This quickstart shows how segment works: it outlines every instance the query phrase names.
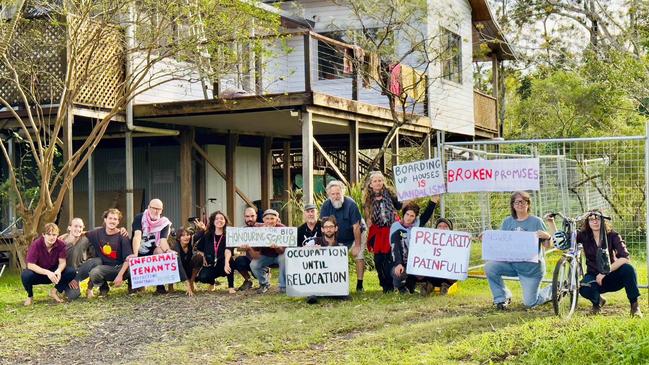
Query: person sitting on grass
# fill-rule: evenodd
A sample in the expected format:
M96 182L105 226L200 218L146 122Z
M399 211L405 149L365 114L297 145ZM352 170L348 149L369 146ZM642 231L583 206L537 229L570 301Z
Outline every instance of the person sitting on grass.
M189 274L187 290L187 296L193 296L195 291L194 278L191 274L193 271L193 265L194 241L191 233L187 228L183 227L176 231L176 243L175 250L179 256L179 260L185 272ZM169 291L173 291L173 284L169 284Z
M452 279L438 278L431 277L427 278L422 289L422 294L426 295L433 292L436 288L440 288L440 294L444 295L448 294L449 288L457 281ZM441 217L437 220L435 224L435 228L441 230L453 230L453 224L451 220L446 218Z
M26 258L27 267L21 274L22 283L27 293L27 298L24 303L25 307L33 304L33 286L44 284L56 284L50 291L48 295L58 303L64 302L57 294L63 292L76 275L75 269L66 266L66 250L65 243L57 238L59 231L58 227L53 223L47 223L44 227L42 236L33 241L28 250Z
M415 202L411 202L405 205L402 209L402 219L393 223L390 229L390 240L392 251L392 258L393 264L392 275L394 288L401 293L414 293L417 281L428 281L430 278L419 277L407 274L406 269L408 257L409 245L409 235L413 227L423 227L431 218L439 200L438 195L432 197L423 213L419 216L420 207Z
M237 291L234 288L234 272L232 268L234 261L232 257L232 248L227 248L226 239L226 229L229 224L229 220L225 214L219 210L210 215L207 230L198 237L196 248L197 254L193 259L193 268L190 283L197 281L211 285L215 285L215 279L219 277L226 277L228 282L228 290L231 295Z

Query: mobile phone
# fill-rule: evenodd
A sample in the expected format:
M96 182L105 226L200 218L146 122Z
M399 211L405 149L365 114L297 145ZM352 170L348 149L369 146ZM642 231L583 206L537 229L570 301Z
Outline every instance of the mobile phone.
M193 223L199 220L199 217L193 216L195 217L189 217L187 221L190 223Z

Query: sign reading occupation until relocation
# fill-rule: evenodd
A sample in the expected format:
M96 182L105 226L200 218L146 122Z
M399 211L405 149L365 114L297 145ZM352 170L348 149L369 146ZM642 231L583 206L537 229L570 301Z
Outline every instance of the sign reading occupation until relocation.
M227 247L238 247L242 245L248 245L251 247L267 247L273 244L282 247L293 247L297 246L297 227L228 227L226 231L226 239Z
M400 165L393 166L394 179L399 201L403 201L417 198L430 196L444 193L446 190L444 182L444 175L441 160L437 158Z
M312 248L290 248L285 251L287 295L292 297L317 296L340 296L349 295L349 280L347 248L343 246Z
M538 191L540 188L540 167L538 158L520 159L482 160L458 161L449 161L447 165L447 190L450 193L469 192L501 192L525 190L533 190Z
M514 231L488 230L483 233L482 242L482 260L489 261L520 262L539 262L539 240L536 232Z
M410 231L410 238L406 273L413 275L441 278L456 280L465 280L468 276L468 270L470 255L471 239L471 235L465 232L424 228L415 227Z
M175 252L170 252L161 254L147 256L133 257L129 259L129 267L131 287L135 288L176 283L180 281L179 270L177 263L177 257Z

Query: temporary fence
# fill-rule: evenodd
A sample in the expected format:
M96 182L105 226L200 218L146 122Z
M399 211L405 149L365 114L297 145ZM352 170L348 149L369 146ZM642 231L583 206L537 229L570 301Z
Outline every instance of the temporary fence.
M574 217L592 209L599 208L612 217L612 226L625 240L637 268L648 265L647 224L647 205L646 201L648 150L645 136L629 136L625 137L613 137L525 140L500 140L439 143L438 153L446 162L458 160L488 160L538 157L540 161L540 190L532 193L532 213L540 217L549 212L561 212L568 216ZM510 214L509 201L512 192L445 194L442 199L442 215L452 219L456 229L476 233L489 229L498 229L505 217ZM646 286L648 278L640 275L639 281Z

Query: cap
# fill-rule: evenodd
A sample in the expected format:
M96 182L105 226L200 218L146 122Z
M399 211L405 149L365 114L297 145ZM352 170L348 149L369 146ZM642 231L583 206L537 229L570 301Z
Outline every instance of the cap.
M314 204L306 204L304 207L304 211L313 210L311 209L315 209L318 207Z
M278 217L279 217L279 213L276 210L272 209L268 209L266 210L265 210L262 217L264 217L268 215L274 215Z

